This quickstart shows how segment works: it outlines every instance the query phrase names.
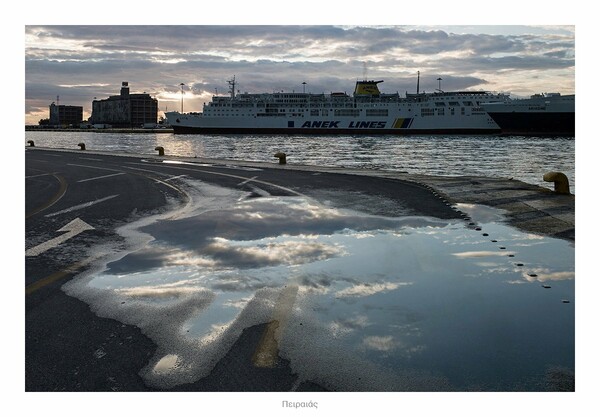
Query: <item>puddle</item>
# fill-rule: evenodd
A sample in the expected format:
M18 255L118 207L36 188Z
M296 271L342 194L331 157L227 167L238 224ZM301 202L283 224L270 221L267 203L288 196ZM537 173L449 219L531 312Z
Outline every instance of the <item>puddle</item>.
M279 355L287 360L300 379L313 381L333 390L383 391L552 390L548 369L574 369L574 248L568 242L522 233L502 223L502 212L481 206L458 205L471 219L450 221L424 217L386 217L330 207L304 197L273 197L245 199L242 192L202 186L196 209L174 217L140 225L138 232L151 237L138 249L106 264L101 270L66 285L64 290L87 301L98 314L138 326L159 345L156 355L140 373L149 385L165 388L194 381L207 375L235 342L245 327L275 321L279 324L275 333Z

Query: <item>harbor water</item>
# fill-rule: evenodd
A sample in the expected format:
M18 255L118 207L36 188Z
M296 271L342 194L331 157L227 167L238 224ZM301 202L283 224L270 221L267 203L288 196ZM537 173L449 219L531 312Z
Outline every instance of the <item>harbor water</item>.
M33 140L36 146L55 148L78 149L78 143L85 143L88 150L156 154L155 146L163 146L166 155L205 158L216 158L251 161L274 162L273 153L286 152L288 163L299 164L398 171L414 174L449 176L465 175L510 178L552 189L552 184L545 183L542 178L545 172L556 171L565 173L569 179L572 193L575 193L575 141L573 137L534 137L489 135L475 136L424 135L404 136L374 136L344 135L334 136L284 135L175 135L171 133L134 133L25 131L26 141Z

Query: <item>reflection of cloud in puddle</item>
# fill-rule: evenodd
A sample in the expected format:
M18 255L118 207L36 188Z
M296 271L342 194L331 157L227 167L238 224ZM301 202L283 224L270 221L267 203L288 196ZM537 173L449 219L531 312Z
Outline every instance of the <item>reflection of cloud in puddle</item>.
M508 251L471 251L467 252L454 253L452 254L458 258L477 258L497 256L506 256L510 254L514 254L514 252Z
M390 282L384 283L363 283L354 285L347 288L343 290L336 292L336 296L341 298L346 297L363 297L373 295L378 293L385 292L397 289L401 286L411 285L413 283L407 282L398 282L394 283Z
M531 282L561 281L566 280L575 280L575 273L572 271L564 271L552 272L548 270L544 269L533 269L533 270L525 272L524 271L522 275L525 280ZM537 276L532 276L529 274L534 274Z
M119 294L127 297L136 298L161 299L164 298L178 298L187 297L193 294L199 293L207 290L204 288L195 286L193 287L173 287L168 286L164 287L140 287L128 288L116 290Z
M461 211L468 213L471 218L474 222L483 223L501 222L504 221L506 211L496 208L488 206L482 205L471 204L463 203L459 203L454 206Z
M310 242L289 240L284 242L267 242L251 246L238 244L222 238L214 238L213 242L203 248L203 252L212 257L219 266L243 268L257 268L280 265L295 265L308 263L343 255L344 251L341 247L317 242Z
M426 336L439 343L443 335L431 332L429 317L442 296L449 307L457 300L452 288L470 291L463 278L476 273L500 273L515 278L520 272L504 269L496 260L512 252L467 250L453 254L440 240L440 236L467 245L473 241L461 224L422 217L390 218L322 206L314 201L300 197L242 199L245 193L226 191L200 185L195 202L179 214L127 226L127 230L143 237L128 255L108 263L102 272L83 276L65 285L65 291L89 303L97 314L137 326L158 345L157 353L140 373L149 387L168 388L206 376L231 347L245 328L271 321L283 288L291 283L299 289L290 307L290 319L279 340L279 355L289 360L293 371L301 379L319 381L329 388L347 390L430 390L448 387L445 376L433 377L430 369L407 370L388 366L382 358L401 356L405 358L424 349L421 344ZM402 327L416 321L422 322L423 328ZM548 270L547 275L558 280L559 273ZM472 300L460 293L460 300Z
M161 358L156 364L153 369L153 372L157 374L163 374L173 372L180 364L178 356L173 354L168 354Z
M400 343L394 340L393 336L369 336L363 339L363 345L365 348L379 351L388 352L400 346Z
M329 325L330 330L333 337L336 338L343 336L355 331L363 329L369 325L369 320L368 316L364 315L357 315L350 318L341 319L337 319L331 322Z

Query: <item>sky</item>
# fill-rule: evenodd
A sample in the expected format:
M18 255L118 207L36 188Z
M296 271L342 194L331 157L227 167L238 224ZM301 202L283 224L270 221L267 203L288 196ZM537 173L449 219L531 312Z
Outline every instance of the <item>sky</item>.
M68 25L25 25L25 124L36 124L48 115L48 106L58 98L59 104L83 106L85 120L90 116L93 98L103 99L119 93L121 82L128 81L132 93L146 92L159 100L159 117L164 111L181 110L182 82L184 111L197 111L216 94L227 94L228 80L235 76L238 91L255 93L280 91L321 93L340 92L352 93L357 79L382 79L381 92L416 93L417 75L420 71L420 90L432 92L439 87L443 90L484 90L510 93L515 97L544 92L575 93L575 25L393 25L375 24L323 24L247 25L237 24L197 25L124 25L120 24Z

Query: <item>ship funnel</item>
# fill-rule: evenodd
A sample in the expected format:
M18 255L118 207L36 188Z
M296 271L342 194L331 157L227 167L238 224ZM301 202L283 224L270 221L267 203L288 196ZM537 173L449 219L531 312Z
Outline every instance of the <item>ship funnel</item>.
M380 94L377 84L383 82L383 80L377 81L372 81L374 80L368 81L364 80L362 81L357 81L354 93L354 96L379 96Z

